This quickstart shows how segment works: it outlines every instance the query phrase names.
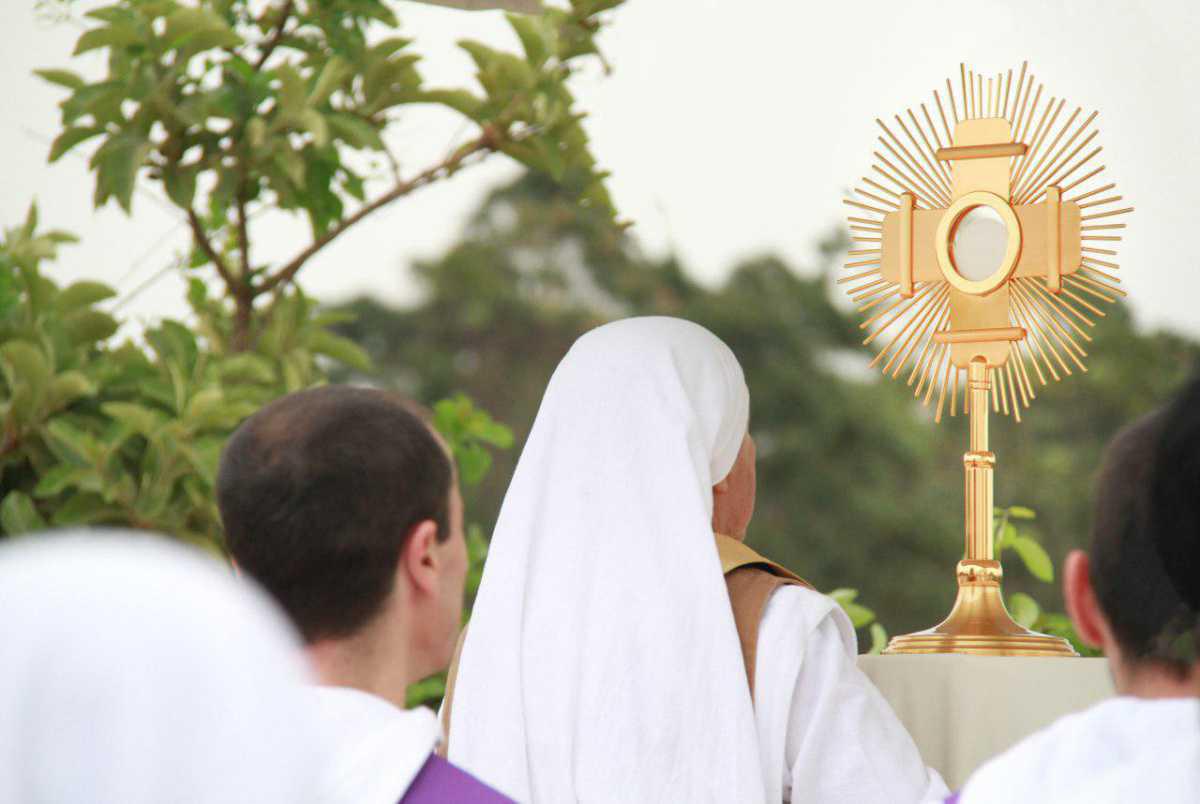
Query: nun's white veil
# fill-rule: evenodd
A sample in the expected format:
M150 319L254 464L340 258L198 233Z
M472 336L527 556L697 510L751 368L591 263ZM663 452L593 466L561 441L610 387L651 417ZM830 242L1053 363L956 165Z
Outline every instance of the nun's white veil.
M631 318L592 330L575 343L552 377L500 514L458 671L449 741L449 758L520 801L762 802L764 787L745 670L711 528L713 486L731 470L747 429L749 398L740 367L729 349L706 329L680 319Z
M4 622L0 646L0 802L155 804L191 802L304 802L313 796L316 736L309 728L302 694L307 676L292 631L263 594L210 559L154 536L108 533L31 536L0 547L0 615Z

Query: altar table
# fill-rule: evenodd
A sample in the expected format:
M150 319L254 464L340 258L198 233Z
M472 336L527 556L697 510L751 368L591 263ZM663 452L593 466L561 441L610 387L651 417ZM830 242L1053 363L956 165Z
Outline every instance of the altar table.
M981 763L1066 714L1081 710L1114 694L1106 660L1098 658L987 657L958 654L860 656L858 665L882 692L913 737L926 763L940 772L951 789L958 789Z

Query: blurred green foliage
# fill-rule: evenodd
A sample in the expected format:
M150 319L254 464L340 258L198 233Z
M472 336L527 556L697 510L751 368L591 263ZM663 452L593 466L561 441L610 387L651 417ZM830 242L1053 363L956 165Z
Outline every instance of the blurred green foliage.
M227 341L232 327L228 307L207 297L203 283L194 279L189 297L197 323L191 326L167 319L146 330L139 341L115 338L119 321L99 307L115 293L103 283L83 280L61 288L44 275L43 263L56 257L58 247L75 239L60 231L38 231L36 207L22 225L7 230L0 245L0 285L13 288L13 296L0 311L0 417L4 425L0 448L0 528L8 535L54 526L117 524L156 530L215 549L222 543L213 487L219 453L226 437L239 422L271 398L324 381L324 361L370 370L370 360L358 346L328 329L345 314L322 312L296 288L280 295L251 351L234 352Z
M1020 505L994 509L993 540L995 557L1002 562L1005 550L1012 550L1030 576L1050 586L1051 595L1057 591L1052 560L1041 544L1031 522L1036 519L1036 512ZM1034 596L1025 592L1014 592L1008 596L1006 605L1013 619L1021 625L1039 632L1055 635L1068 640L1081 656L1101 656L1100 651L1084 643L1076 632L1070 619L1066 614L1045 610ZM1039 596L1043 596L1047 590L1043 588Z
M935 426L928 410L912 402L911 390L871 372L857 321L833 281L846 240L836 229L817 247L813 263L796 267L770 255L746 259L716 286L698 283L677 258L645 255L631 231L622 231L606 216L579 206L545 178L530 175L486 197L454 247L414 267L424 298L413 306L395 309L365 298L343 306L356 319L337 328L373 356L377 380L429 399L461 390L514 429L518 446L524 441L552 370L579 333L619 316L656 313L683 316L710 328L730 345L744 367L752 398L751 429L759 445L757 510L749 532L750 543L824 589L857 589L856 605L866 601L893 634L934 626L949 612L955 595L954 567L963 550L962 454L967 444L966 420L958 416ZM1063 610L1058 590L1042 581L1052 572L1048 561L1089 540L1091 485L1104 445L1119 427L1158 404L1185 379L1200 357L1200 345L1178 334L1139 331L1124 305L1116 305L1092 332L1088 373L1042 388L1022 424L993 416L992 439L997 456L996 499L1019 501L1038 513L1037 529L1012 507L997 536L1006 561L1006 591L1040 599L1039 612ZM498 455L495 470L468 495L468 508L490 529L520 450ZM872 644L871 623L860 621L863 648ZM1054 631L1057 623L1045 614L1038 627Z

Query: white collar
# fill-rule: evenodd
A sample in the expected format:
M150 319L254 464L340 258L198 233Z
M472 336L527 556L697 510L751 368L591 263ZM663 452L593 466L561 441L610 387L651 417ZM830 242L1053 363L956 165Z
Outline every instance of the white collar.
M397 804L440 740L440 727L433 712L425 708L403 710L382 698L359 690L345 687L318 686L313 688L315 711L323 733L325 765L321 771L318 801L324 804Z

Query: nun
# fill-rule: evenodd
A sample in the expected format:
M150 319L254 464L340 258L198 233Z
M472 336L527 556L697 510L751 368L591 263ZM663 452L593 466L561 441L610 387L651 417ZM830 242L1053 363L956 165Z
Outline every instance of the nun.
M133 804L300 803L313 801L317 779L311 770L321 755L315 727L304 714L306 673L293 632L267 597L214 560L158 537L113 532L59 535L43 534L12 540L0 547L0 606L5 622L0 648L0 801L48 804Z
M450 759L521 802L660 802L913 802L947 793L939 775L925 767L912 740L876 689L857 668L854 630L836 603L741 543L754 508L754 444L748 433L750 403L741 368L728 347L704 328L678 318L650 317L623 320L592 330L574 344L552 377L499 515L481 585L443 710Z

